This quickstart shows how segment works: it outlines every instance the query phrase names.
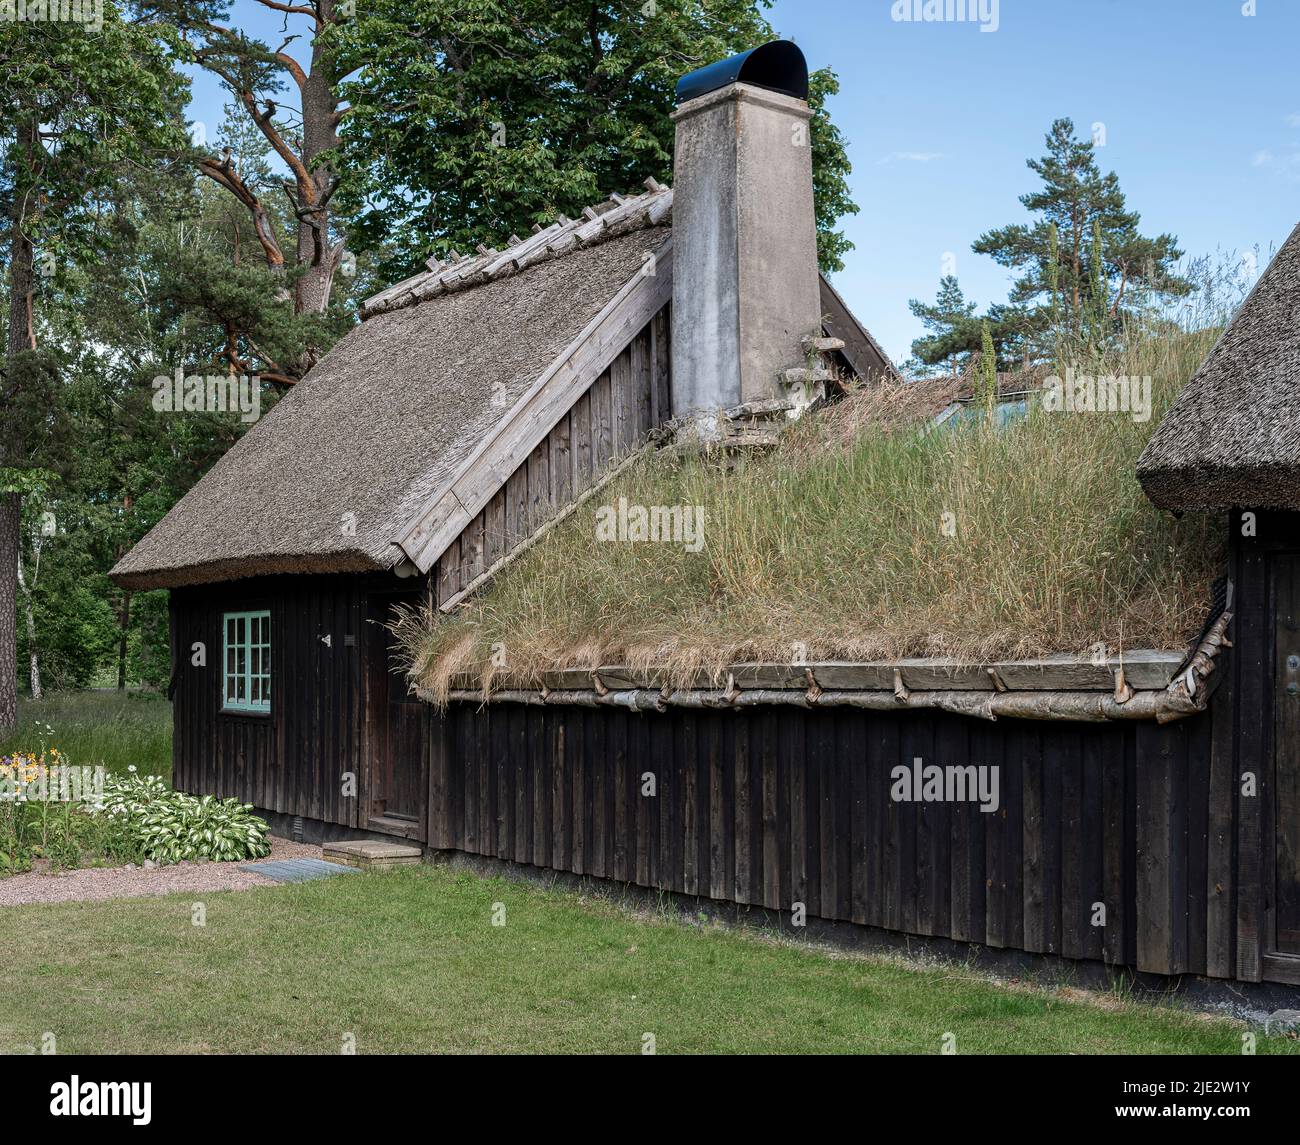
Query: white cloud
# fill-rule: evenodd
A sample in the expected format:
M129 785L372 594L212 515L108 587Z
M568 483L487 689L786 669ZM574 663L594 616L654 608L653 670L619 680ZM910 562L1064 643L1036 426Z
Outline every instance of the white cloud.
M879 160L877 165L886 165L896 161L903 162L928 163L943 158L943 153L935 152L895 151Z
M1292 113L1286 117L1287 124L1292 127L1300 127L1300 113Z
M1267 149L1258 151L1252 156L1251 163L1253 167L1269 171L1291 180L1300 180L1300 147L1291 147L1286 152L1279 154Z

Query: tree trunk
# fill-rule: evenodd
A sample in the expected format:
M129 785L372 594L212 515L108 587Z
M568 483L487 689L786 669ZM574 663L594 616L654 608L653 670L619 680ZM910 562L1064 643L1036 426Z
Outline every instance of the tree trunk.
M0 729L17 724L17 592L21 496L16 492L0 492ZM10 283L6 361L11 363L18 354L35 347L32 307L34 272L34 251L27 225L27 193L21 178L16 181L9 217L11 242ZM19 119L14 142L15 165L21 170L27 167L37 139L37 124L30 116ZM6 467L22 464L23 448L16 425L0 426L0 476Z
M117 690L124 691L126 687L126 673L130 611L131 593L123 590L122 603L119 613L119 621L120 629L118 655L118 673Z
M317 162L323 153L338 146L337 103L334 91L333 74L329 53L319 29L314 39L310 71L300 85L303 129L301 160L310 177L310 186L299 186L300 214L297 241L297 265L305 270L295 285L295 311L300 314L325 312L329 304L339 252L331 243L330 229L331 213L328 198L332 177L330 170ZM321 0L318 6L321 29L332 23L332 0Z
M16 601L20 498L16 493L0 494L0 729L16 725L17 713L17 614Z
M33 592L36 579L39 574L39 563L41 540L39 534L35 541L35 559L31 584L26 581L22 558L21 544L18 551L17 572L17 582L23 601L29 658L31 693L33 700L40 700L43 694L40 675L39 652L34 614Z

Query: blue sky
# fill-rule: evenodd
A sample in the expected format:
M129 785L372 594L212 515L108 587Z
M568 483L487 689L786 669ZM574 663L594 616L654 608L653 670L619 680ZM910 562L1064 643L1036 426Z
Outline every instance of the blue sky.
M969 248L981 232L1025 217L1017 198L1035 184L1024 160L1042 153L1044 135L1053 118L1070 117L1082 134L1103 123L1106 143L1097 153L1103 169L1115 171L1147 233L1174 232L1189 256L1261 248L1260 266L1300 219L1300 98L1294 54L1300 39L1300 0L1254 0L1255 15L1243 15L1243 0L997 0L997 31L983 32L977 22L899 22L891 18L896 0L777 0L768 15L777 32L800 43L812 67L832 66L843 86L831 109L849 144L852 193L862 212L844 223L855 246L836 282L849 303L898 362L921 330L907 309L909 298L933 298L945 253L953 253L963 289L982 306L1006 298L1007 272ZM210 76L196 76L190 117L216 125L224 95ZM235 0L235 22L250 32L272 39L281 21L252 0Z

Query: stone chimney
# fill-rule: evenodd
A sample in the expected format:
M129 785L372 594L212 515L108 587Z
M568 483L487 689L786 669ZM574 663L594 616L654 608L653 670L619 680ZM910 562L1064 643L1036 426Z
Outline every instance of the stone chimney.
M783 395L778 380L783 370L805 364L800 339L820 334L821 314L813 193L807 69L802 52L789 41L777 41L686 75L678 84L674 165L673 232L672 379L674 416L695 415Z

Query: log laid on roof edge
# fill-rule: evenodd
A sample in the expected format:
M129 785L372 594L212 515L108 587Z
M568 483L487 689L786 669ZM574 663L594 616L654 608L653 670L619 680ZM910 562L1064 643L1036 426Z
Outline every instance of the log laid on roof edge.
M665 712L670 707L718 710L787 705L804 709L848 707L882 711L942 710L989 720L1008 718L1093 722L1144 720L1168 723L1203 711L1216 685L1216 657L1224 646L1232 612L1224 610L1192 652L1145 650L1115 659L1114 690L1041 687L1063 665L1071 679L1100 680L1110 663L1086 661L1098 674L1081 674L1079 657L1055 657L986 666L955 665L952 661L902 661L897 664L736 665L728 671L725 689L659 687L645 682L651 674L610 666L589 670L572 669L549 673L541 689L507 688L492 691L456 686L448 695L449 702L493 702L543 706L620 707L635 711ZM972 687L908 687L903 680L903 664L909 664L917 681L963 680ZM1005 684L1002 670L1020 668L1039 688L1016 690ZM1137 690L1127 684L1126 673L1131 665L1136 676L1163 682ZM437 703L430 689L416 687L419 698ZM838 673L839 688L823 686ZM743 680L764 682L747 688ZM978 688L973 681L988 681Z
M450 702L511 703L538 706L614 707L646 712L663 712L670 707L723 710L770 706L791 706L805 709L847 707L881 711L940 710L991 720L1006 718L1100 722L1120 720L1154 720L1164 724L1202 711L1205 703L1164 689L1138 692L1122 705L1107 693L1038 691L1024 692L917 691L902 699L890 691L826 691L818 694L782 689L757 689L733 695L722 691L684 690L666 692L644 689L598 692L594 690L500 690L485 697L481 691L458 689L448 694ZM425 689L416 689L421 699L433 700L432 693Z
M700 689L722 684L729 675L740 689L807 690L810 680L826 691L894 691L896 669L908 691L1050 691L1113 692L1116 673L1122 665L1128 683L1137 691L1166 688L1187 656L1186 650L1140 650L1099 661L1066 655L982 664L962 664L946 658L915 658L876 662L820 661L803 664L763 663L736 663L721 671L701 670L686 685ZM552 690L591 689L594 674L608 690L662 688L667 674L661 670L602 664L595 668L566 668L542 672L540 685ZM479 684L477 677L462 675L453 679L454 686L471 689ZM537 682L506 678L502 681L509 687L533 687ZM1000 690L989 670L995 671L1004 688Z

